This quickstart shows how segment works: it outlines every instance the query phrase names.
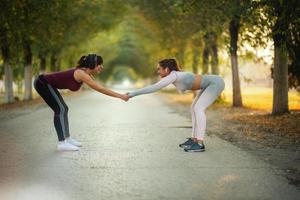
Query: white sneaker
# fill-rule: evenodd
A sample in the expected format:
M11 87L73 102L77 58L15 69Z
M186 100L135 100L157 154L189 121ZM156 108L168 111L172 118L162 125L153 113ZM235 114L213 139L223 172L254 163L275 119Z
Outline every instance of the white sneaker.
M79 148L65 141L61 142L59 142L57 146L58 151L78 151L79 149Z
M70 137L69 137L65 139L65 141L77 147L81 147L83 145L81 143L74 139Z

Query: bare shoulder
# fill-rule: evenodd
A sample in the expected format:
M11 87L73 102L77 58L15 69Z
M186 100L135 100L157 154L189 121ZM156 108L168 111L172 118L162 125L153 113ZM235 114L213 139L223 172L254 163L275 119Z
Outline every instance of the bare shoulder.
M82 81L85 82L83 81L87 79L91 77L83 70L81 69L76 69L74 72L74 78L78 81Z
M86 72L82 69L79 68L75 70L74 73L75 74L79 74L79 75L84 73Z

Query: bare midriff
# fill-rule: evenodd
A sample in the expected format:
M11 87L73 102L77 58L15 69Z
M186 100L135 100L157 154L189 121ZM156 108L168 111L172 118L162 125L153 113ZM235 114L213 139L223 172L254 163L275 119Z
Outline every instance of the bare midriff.
M195 77L194 83L193 84L191 90L199 90L201 87L200 83L201 85L201 75L196 74Z

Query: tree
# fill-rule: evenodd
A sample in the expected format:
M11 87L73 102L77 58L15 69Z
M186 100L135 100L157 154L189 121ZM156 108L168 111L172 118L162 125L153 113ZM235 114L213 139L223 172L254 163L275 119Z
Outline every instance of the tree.
M20 41L23 51L24 74L24 100L32 100L32 71L33 49L33 44L35 37L34 31L39 28L38 18L40 15L40 9L45 5L37 0L23 0L16 3L16 10L18 14L18 22L17 26L19 27Z
M2 0L1 3L2 10L0 14L0 40L2 59L3 57L4 75L5 89L4 102L6 103L10 103L14 102L13 87L13 74L11 64L11 47L13 43L17 40L13 37L15 32L15 20L14 22L15 16L14 1L8 1Z
M288 60L287 41L289 25L293 24L294 20L298 16L294 16L295 12L292 11L297 7L299 1L293 1L289 2L285 1L274 0L269 2L272 4L273 9L273 13L276 18L275 24L272 29L272 36L274 43L274 75L273 98L273 105L272 114L281 114L289 112L288 105L288 67L287 62Z
M158 41L156 37L155 31L144 17L138 13L136 9L132 8L128 8L128 13L132 13L125 17L123 21L114 31L114 33L118 39L116 39L115 43L101 50L105 54L112 51L111 49L114 49L114 57L107 60L105 65L109 69L104 71L105 78L108 78L110 74L114 71L116 67L125 66L132 68L136 74L137 74L141 77L148 77L153 75L155 71L152 64L154 59L156 60L160 47L159 49Z
M19 62L23 61L24 70L15 70L19 72L24 71L24 81L25 85L24 100L30 100L32 97L32 63L35 57L40 57L41 69L45 71L46 56L50 55L54 69L52 70L59 70L60 66L59 62L61 53L70 46L78 44L82 44L94 36L100 31L107 30L119 22L124 11L124 6L117 0L110 2L104 0L82 1L77 1L73 2L68 0L52 1L26 0L19 1L5 1L1 2L5 9L1 14L0 36L2 57L4 61L6 82L7 87L6 89L9 99L8 101L12 101L12 78L10 64L10 57L14 58ZM22 48L23 59L19 59L20 53L19 53ZM12 53L11 49L19 49ZM11 41L17 41L14 43Z
M184 57L186 46L188 42L189 38L197 32L198 28L192 26L192 16L187 14L182 8L181 1L158 0L152 1L133 1L134 4L138 5L139 10L146 18L150 20L158 27L159 31L159 35L161 46L161 48L166 49L169 55L174 56L178 59L180 65L184 65Z
M233 106L235 107L239 107L243 105L242 102L242 98L241 93L239 76L238 63L237 51L238 47L237 45L239 32L240 24L240 15L236 15L230 22L229 28L230 36L230 54L231 58L232 76L233 96Z
M261 18L266 21L267 27L271 32L271 37L274 43L274 58L273 81L273 102L272 115L278 115L283 114L289 112L288 103L288 59L290 58L293 64L297 63L297 56L295 56L297 52L296 48L292 48L298 45L299 47L299 33L300 5L299 1L295 0L286 1L276 0L271 0L269 1L263 0L256 2L257 7L263 11L263 15L261 15Z
M233 98L233 107L239 107L243 106L241 92L239 74L238 57L237 53L238 49L239 36L243 34L248 26L249 26L248 21L254 18L251 12L249 12L249 8L251 8L251 0L232 0L225 3L227 5L223 7L227 10L224 10L225 14L229 20L229 25L228 27L230 39L229 52L231 60L232 76Z
M213 32L209 32L205 33L204 38L203 60L203 74L205 74L209 73L209 55L211 58L211 73L214 74L219 74L219 69L218 62L219 64L218 57L218 43L217 41L220 34L217 34L214 30Z
M192 38L191 40L192 46L193 57L192 68L194 73L197 74L198 74L199 66L200 53L202 45L202 42L200 33L196 33Z

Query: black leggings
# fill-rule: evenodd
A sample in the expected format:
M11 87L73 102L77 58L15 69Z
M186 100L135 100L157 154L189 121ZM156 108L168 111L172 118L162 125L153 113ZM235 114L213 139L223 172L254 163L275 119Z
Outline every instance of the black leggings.
M68 112L68 107L64 101L62 97L56 88L54 88L49 84L47 82L43 76L44 75L41 75L36 78L34 82L34 86L36 90L39 94L54 112L54 125L57 133L58 139L59 141L63 141L65 138L70 136L69 133Z

